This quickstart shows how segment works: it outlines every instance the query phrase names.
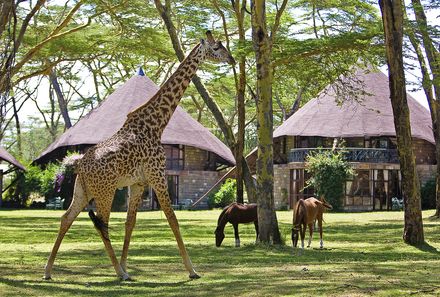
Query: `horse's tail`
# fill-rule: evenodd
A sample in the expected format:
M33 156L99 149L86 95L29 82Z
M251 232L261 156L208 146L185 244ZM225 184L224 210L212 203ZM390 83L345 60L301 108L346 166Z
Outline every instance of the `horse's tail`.
M307 221L307 212L305 208L304 201L303 199L299 199L295 207L293 217L293 225L300 224L301 222L301 218L297 217L300 215L300 209L301 207L303 211L302 213L304 222L305 221Z

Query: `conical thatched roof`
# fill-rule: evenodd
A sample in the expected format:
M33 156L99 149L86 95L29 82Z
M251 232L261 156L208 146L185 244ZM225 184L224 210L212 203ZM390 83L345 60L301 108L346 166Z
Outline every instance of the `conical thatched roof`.
M20 169L25 170L26 170L24 166L18 161L9 153L4 149L1 146L0 148L0 161L2 160L6 161Z
M334 93L331 88L327 88L316 98L310 101L301 108L274 131L274 137L287 135L296 136L346 137L396 136L395 132L388 80L387 76L381 72L372 72L359 70L355 76L364 84L364 90L368 95L364 95L361 102L354 101L346 102L339 106L336 102ZM410 113L412 136L429 142L434 143L431 120L429 111L408 94L407 96Z
M39 162L47 155L58 149L70 146L85 145L92 145L107 139L120 129L124 123L129 112L148 101L160 89L149 78L140 73L131 78L121 86L97 107L81 119L72 127L63 134L44 151L34 162ZM181 108L178 106L169 123L165 129L161 140L163 144L179 144L191 146L206 150L216 154L231 164L235 164L234 158L229 148L224 144L207 129L195 120Z

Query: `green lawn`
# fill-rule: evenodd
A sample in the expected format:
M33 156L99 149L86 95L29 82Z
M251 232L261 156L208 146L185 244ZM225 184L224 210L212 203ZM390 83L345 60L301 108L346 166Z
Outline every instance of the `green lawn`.
M105 252L103 245L85 212L80 215L64 239L54 265L53 280L49 281L42 280L44 265L56 236L62 211L40 211L30 210L10 211L2 210L0 214L0 296L224 296L410 296L440 296L440 290L440 222L428 219L432 211L424 212L424 225L427 244L421 247L415 247L404 244L402 240L403 212L347 213L329 213L325 215L324 242L326 249L318 250L319 240L316 235L311 249L306 249L302 256L294 255L290 243L290 233L292 212L277 212L281 231L288 245L279 247L267 247L254 244L255 236L253 225L240 226L242 247L234 248L232 225L227 226L225 239L221 248L215 248L213 231L220 211L178 211L177 215L188 251L201 279L190 281L183 266L172 234L162 212L143 212L138 214L137 225L133 235L128 264L129 273L134 280L130 282L123 282L118 279ZM111 238L118 256L122 248L125 213L113 213L110 225Z

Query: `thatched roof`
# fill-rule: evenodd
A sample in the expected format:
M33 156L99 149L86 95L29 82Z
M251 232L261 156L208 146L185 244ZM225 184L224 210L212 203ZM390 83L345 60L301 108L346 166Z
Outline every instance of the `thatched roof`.
M359 70L355 76L364 84L364 91L368 94L361 97L363 100L359 102L355 101L345 102L339 107L335 100L335 94L330 87L325 90L316 98L310 101L301 108L274 131L274 137L285 136L283 135L298 136L345 137L363 137L386 136L396 136L395 132L388 80L387 76L381 72L372 72ZM410 113L412 136L429 142L434 143L431 120L429 111L408 94L407 96Z
M152 98L159 89L150 79L139 72L122 85L103 101L100 105L78 121L75 125L66 131L41 154L34 162L39 163L46 155L51 154L56 150L71 146L86 145L93 145L110 137L121 128L125 121L128 113ZM195 120L180 107L178 106L164 131L161 142L164 144L181 144L195 147L212 152L216 154L231 164L235 164L235 160L232 153L229 148L216 137L206 128Z
M24 166L18 161L9 153L4 149L1 146L0 148L0 161L3 160L15 166L20 169L25 170L26 170Z

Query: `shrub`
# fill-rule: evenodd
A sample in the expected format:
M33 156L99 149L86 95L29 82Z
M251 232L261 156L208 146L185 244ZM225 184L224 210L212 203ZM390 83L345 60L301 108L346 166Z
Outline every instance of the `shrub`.
M344 150L332 151L322 151L318 151L307 156L306 170L311 174L311 178L307 182L307 186L311 186L315 188L316 193L318 197L323 196L332 205L335 210L342 209L342 198L344 194L344 183L349 176L353 174L353 171L348 162L343 159Z
M435 209L436 207L436 182L434 177L421 186L421 202L422 208L423 210L430 209Z
M217 192L209 197L208 200L208 207L212 208L213 207L220 207L222 208L228 205L236 200L236 181L232 179L227 179L225 182Z
M16 176L14 177L17 181L14 185L10 187L5 197L6 205L17 208L28 206L31 194L35 194L44 198L47 199L57 196L54 189L55 181L55 176L61 166L58 164L49 164L44 170L36 166L28 165L25 167L27 168L26 172L15 172Z

